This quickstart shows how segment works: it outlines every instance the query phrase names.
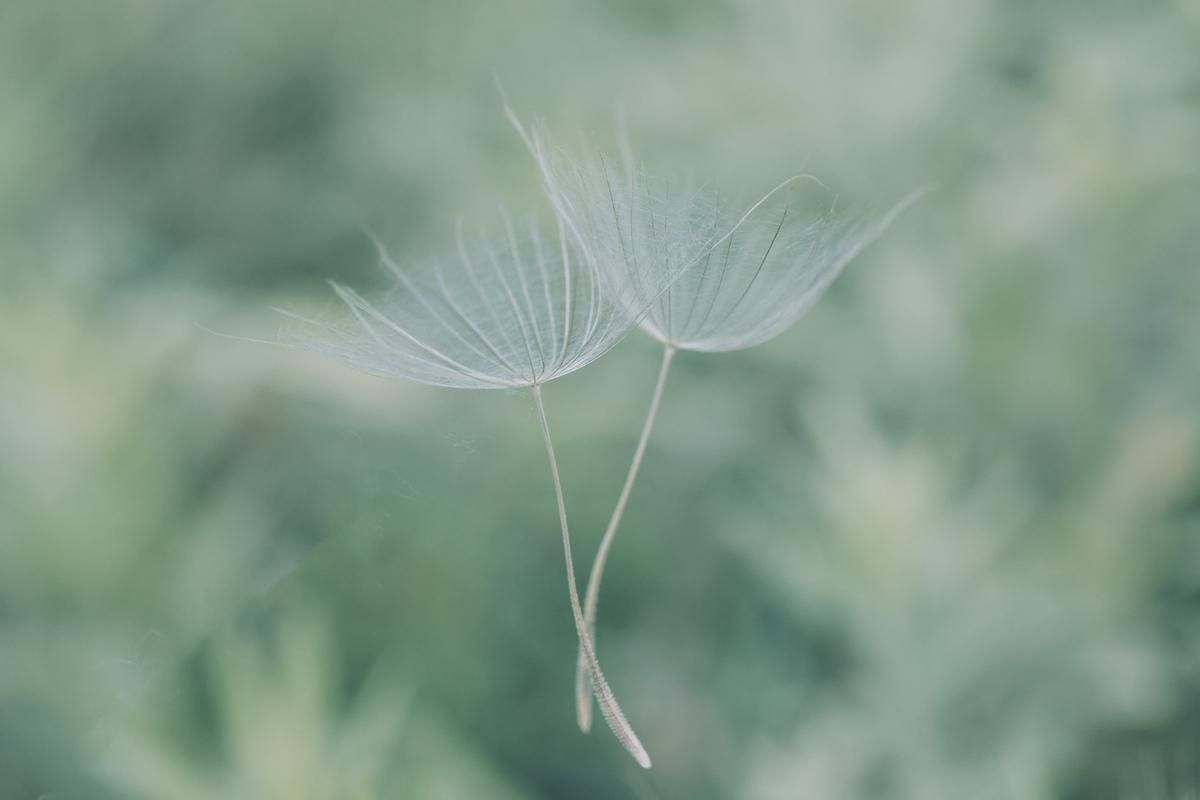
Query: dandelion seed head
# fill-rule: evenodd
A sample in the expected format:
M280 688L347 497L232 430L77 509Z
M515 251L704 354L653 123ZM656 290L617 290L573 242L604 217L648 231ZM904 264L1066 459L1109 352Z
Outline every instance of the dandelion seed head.
M914 193L882 214L866 209L842 209L827 188L812 176L796 176L779 185L753 204L739 204L704 185L671 184L647 174L627 153L616 161L603 156L580 159L547 144L545 136L536 131L527 135L552 205L579 244L580 252L618 288L613 291L620 301L648 309L639 319L643 330L663 343L679 349L714 352L741 349L765 342L783 332L806 313L843 268L881 233L920 192ZM652 297L645 286L669 287Z
M593 261L578 258L561 226L549 234L531 222L519 226L508 220L490 237L459 235L452 249L440 258L409 266L399 265L377 241L379 260L395 283L383 296L368 298L353 289L335 282L330 285L349 313L335 324L289 313L301 326L292 339L297 346L325 354L369 373L451 388L506 389L537 386L586 366L612 348L634 325L627 302L618 301Z

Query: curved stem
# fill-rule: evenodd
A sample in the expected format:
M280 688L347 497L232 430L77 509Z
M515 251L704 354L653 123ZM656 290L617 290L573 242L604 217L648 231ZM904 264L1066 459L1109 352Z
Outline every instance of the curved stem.
M584 618L589 635L594 640L599 592L607 557L637 476L655 420L675 348L671 345L666 345L661 366L650 405L625 482L601 542L591 570L585 595ZM575 688L577 719L580 729L585 733L590 730L592 720L591 693L589 683L589 670L586 655L581 647L578 656Z
M539 385L533 385L532 390L545 442L557 500L571 606L578 638L585 657L591 682L595 689L599 705L610 727L622 744L642 767L647 768L651 766L650 758L623 714L600 669L582 613L575 577L565 504L556 458Z

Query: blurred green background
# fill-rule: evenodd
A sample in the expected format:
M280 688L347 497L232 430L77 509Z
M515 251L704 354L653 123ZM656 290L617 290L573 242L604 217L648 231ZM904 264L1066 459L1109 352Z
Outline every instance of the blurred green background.
M447 0L206 2L11 0L0 5L0 799L483 798L783 799L1186 798L1200 790L1200 10L1198 0L842 0ZM457 217L542 209L536 175L499 108L493 69L520 113L570 138L609 136L620 109L649 168L762 190L802 168L851 199L886 203L927 182L938 187L849 269L814 312L774 343L736 354L680 356L607 579L599 626L601 661L656 765L642 773L606 731L576 732L571 698L575 653L551 483L527 395L448 391L369 378L319 358L213 334L272 338L281 321L270 308L334 309L326 277L368 287L380 279L363 225L378 230L402 260L444 247ZM634 334L603 361L546 389L580 561L590 561L624 474L656 372L657 345Z

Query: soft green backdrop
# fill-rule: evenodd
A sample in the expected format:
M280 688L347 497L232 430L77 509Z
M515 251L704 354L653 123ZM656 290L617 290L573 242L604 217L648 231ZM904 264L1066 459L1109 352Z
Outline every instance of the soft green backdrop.
M841 0L478 0L246 1L10 0L0 5L0 797L5 800L514 799L1194 798L1200 783L1200 9L1196 0ZM607 580L598 641L609 678L657 764L641 773L606 731L576 732L571 697L575 654L551 486L531 404L523 394L447 391L368 378L317 358L224 336L273 337L281 321L270 308L334 309L326 277L367 287L380 280L363 225L381 232L401 259L443 249L458 218L543 210L533 169L501 112L492 73L500 75L519 111L562 134L605 140L622 114L641 157L655 169L760 191L802 168L851 199L885 203L926 182L938 187L845 273L815 312L774 343L738 354L680 357ZM657 347L637 334L604 360L546 390L581 561L590 560L624 473L656 371Z

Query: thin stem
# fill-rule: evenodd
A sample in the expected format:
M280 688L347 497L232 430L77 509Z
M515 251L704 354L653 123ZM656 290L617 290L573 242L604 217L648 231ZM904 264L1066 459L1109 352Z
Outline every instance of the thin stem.
M650 758L623 714L600 669L582 613L575 577L565 504L555 453L539 385L533 385L532 391L544 438L551 470L559 514L570 599L578 639L586 660L590 679L596 690L597 701L611 729L622 744L642 768L649 768L652 764Z
M637 476L653 427L675 349L672 345L667 345L664 350L663 359L650 405L625 482L601 542L591 570L585 595L584 618L589 635L594 640L599 592L607 557ZM590 730L592 719L591 695L589 683L589 669L586 655L581 647L577 660L576 689L577 722L581 730L586 733Z

